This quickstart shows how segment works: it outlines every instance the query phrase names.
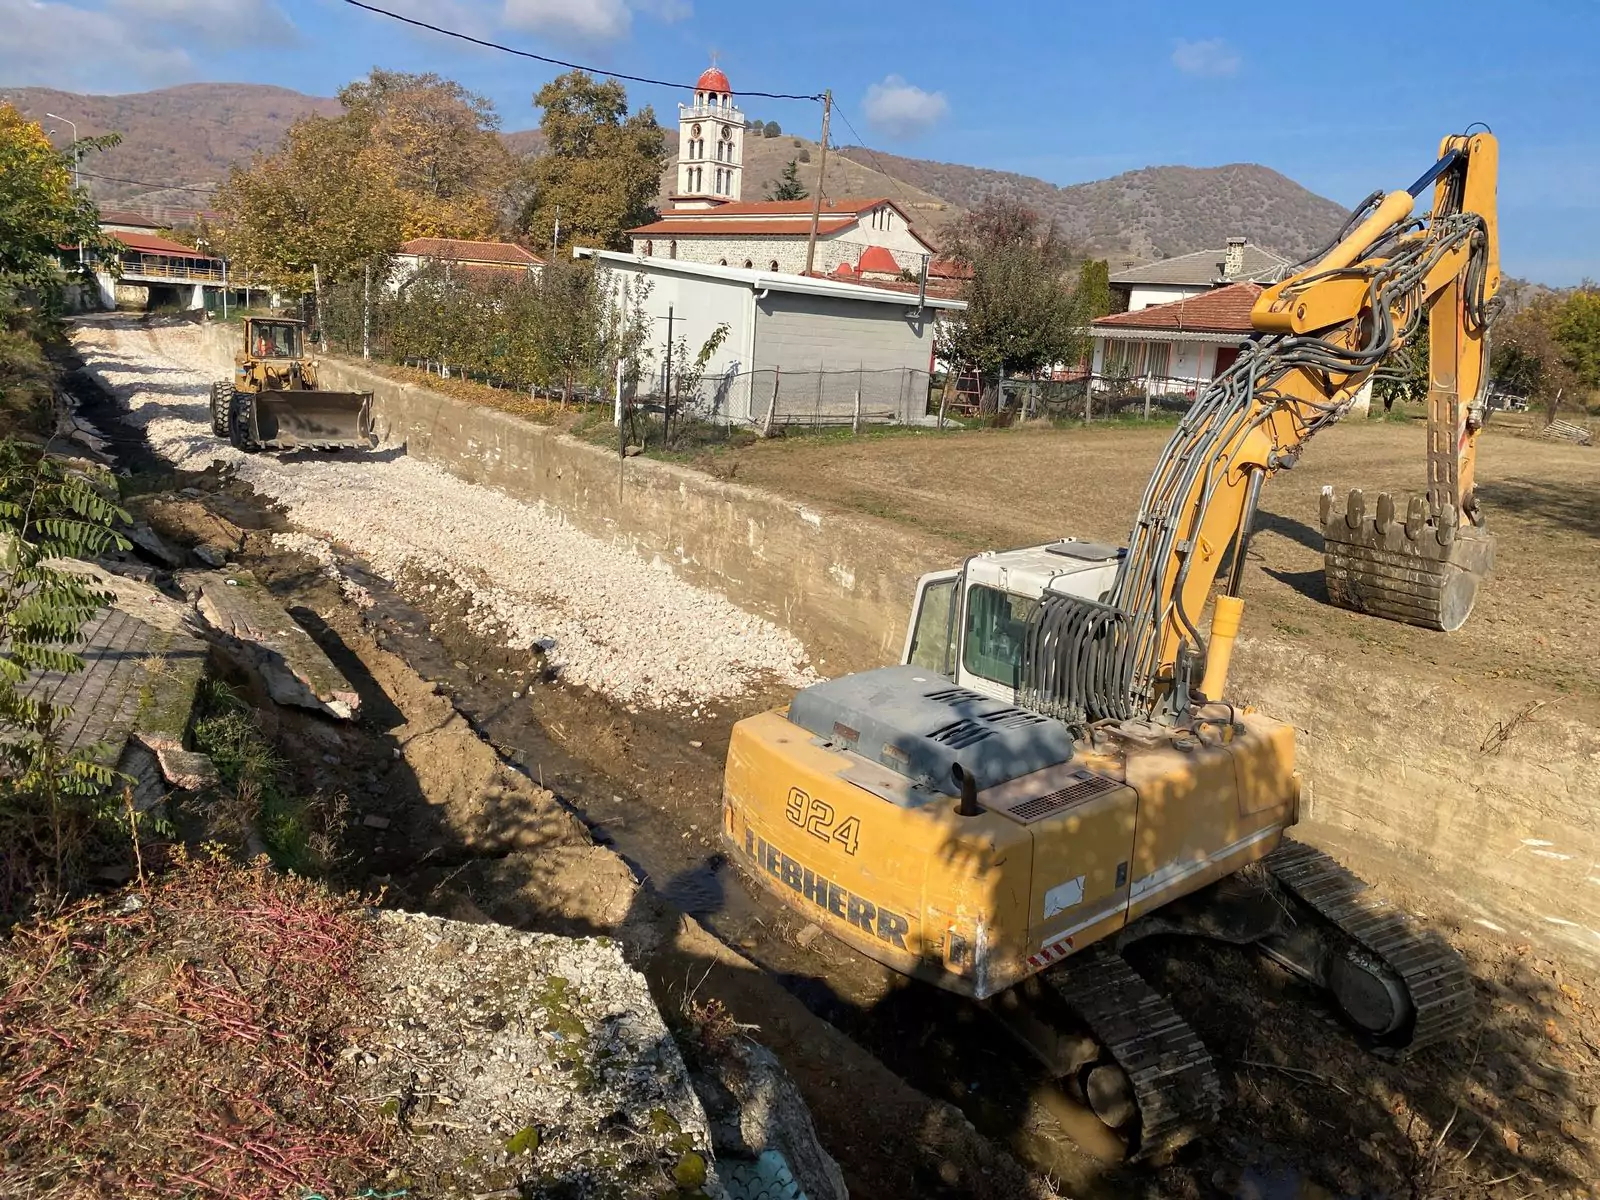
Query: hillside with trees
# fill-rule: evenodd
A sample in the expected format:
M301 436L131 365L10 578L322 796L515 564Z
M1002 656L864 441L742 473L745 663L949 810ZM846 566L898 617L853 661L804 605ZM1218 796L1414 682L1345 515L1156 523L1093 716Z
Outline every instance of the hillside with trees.
M1065 187L1020 174L897 156L852 146L829 151L825 181L818 178L821 157L817 142L762 120L759 134L753 125L745 142L745 196L754 200L778 185L789 160L797 160L800 187L834 198L884 195L897 201L932 238L990 199L1017 200L1056 224L1058 235L1080 251L1120 262L1169 256L1220 245L1235 233L1290 255L1312 249L1336 227L1344 210L1265 167L1246 163L1214 168L1152 167L1110 179ZM146 183L86 179L100 200L204 207L208 191L184 192L173 187L219 185L232 167L278 146L295 120L308 116L338 117L339 101L253 84L195 84L121 96L85 96L35 87L4 91L25 114L41 119L48 110L74 117L82 135L121 132L122 144L96 161L94 172ZM540 155L547 144L537 128L499 134L513 157ZM661 131L664 153L658 198L671 194L676 176L676 131ZM518 123L534 110L503 114ZM63 145L69 131L60 129L56 144Z

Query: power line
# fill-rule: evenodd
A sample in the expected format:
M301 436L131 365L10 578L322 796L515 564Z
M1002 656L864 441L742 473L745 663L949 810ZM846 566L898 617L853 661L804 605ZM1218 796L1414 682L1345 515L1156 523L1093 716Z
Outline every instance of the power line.
M693 92L696 85L626 74L558 59L479 38L406 16L357 0L345 0L346 4L416 27L483 47L569 69L586 71L592 74L633 82ZM736 95L771 99L821 101L821 94L790 94L755 91L740 91Z
M85 171L80 173L82 177L106 181L148 187L152 189L199 192L211 192L221 185L177 185L116 177Z
M857 146L866 152L873 162L876 170L887 178L894 186L896 191L909 210L914 207L910 199L903 190L900 183L883 165L873 150L867 145L842 108L835 101L834 108L856 140Z

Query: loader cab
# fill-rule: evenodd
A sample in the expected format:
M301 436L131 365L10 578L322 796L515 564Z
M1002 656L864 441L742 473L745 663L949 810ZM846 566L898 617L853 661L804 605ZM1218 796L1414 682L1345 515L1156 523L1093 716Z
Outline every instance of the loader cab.
M303 357L303 339L304 327L300 322L286 319L270 319L250 318L246 323L246 353L252 357L260 359L298 360Z
M1047 591L1104 601L1111 592L1124 549L1068 538L1054 543L1003 552L986 552L969 559L961 569L930 573L919 580L901 662L935 671L976 692L1016 703L1028 628Z

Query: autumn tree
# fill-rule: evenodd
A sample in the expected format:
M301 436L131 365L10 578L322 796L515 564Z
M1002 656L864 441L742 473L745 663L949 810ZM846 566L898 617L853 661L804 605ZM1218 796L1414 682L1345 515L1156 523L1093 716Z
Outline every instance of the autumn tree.
M534 104L544 110L540 126L548 148L526 168L532 194L518 223L535 247L553 245L558 210L564 242L625 249L627 229L655 219L654 203L667 153L661 131L649 106L629 115L624 85L614 80L601 82L579 69L558 76L535 95Z
M1072 251L1034 211L1012 200L996 198L974 210L949 249L952 259L971 270L963 291L968 307L940 329L937 347L939 356L959 369L977 371L986 381L1014 373L1031 373L1059 363L1078 363L1087 348L1070 278Z
M41 126L25 117L10 103L0 103L0 285L8 290L23 286L54 302L64 277L60 268L59 247L83 244L91 259L95 254L115 256L116 242L100 233L98 209L86 191L73 187L72 154L86 148L106 148L117 143L116 135L84 140L67 153L55 150Z
M271 155L257 154L247 168L235 168L216 198L226 232L225 245L236 270L285 289L308 291L312 285L314 264L325 283L358 277L368 265L393 253L405 238L411 206L396 177L394 163L384 148L373 144L359 123L312 115L292 124L280 149Z
M501 203L516 163L498 135L500 120L491 101L433 73L413 74L374 69L367 78L347 85L337 95L347 111L343 121L387 166L387 174L406 198L405 237L483 238L492 234L501 222Z
M810 194L800 181L798 174L798 160L792 158L785 167L777 183L768 187L767 199L777 201L797 201L807 199Z
M1494 326L1492 373L1497 386L1543 406L1548 420L1554 420L1563 407L1578 407L1581 377L1573 356L1558 333L1565 324L1566 299L1552 295L1539 298Z

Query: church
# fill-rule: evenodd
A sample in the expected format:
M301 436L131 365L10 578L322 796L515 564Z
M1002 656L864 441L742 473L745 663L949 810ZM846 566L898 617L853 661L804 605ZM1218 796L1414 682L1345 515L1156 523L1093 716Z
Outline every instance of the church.
M697 80L692 104L679 104L679 150L675 189L658 220L628 231L635 255L790 274L804 274L815 201L747 201L742 198L746 123L725 73L712 65ZM920 276L924 260L937 252L914 228L908 212L889 198L837 199L824 196L817 227L814 273L868 283Z

